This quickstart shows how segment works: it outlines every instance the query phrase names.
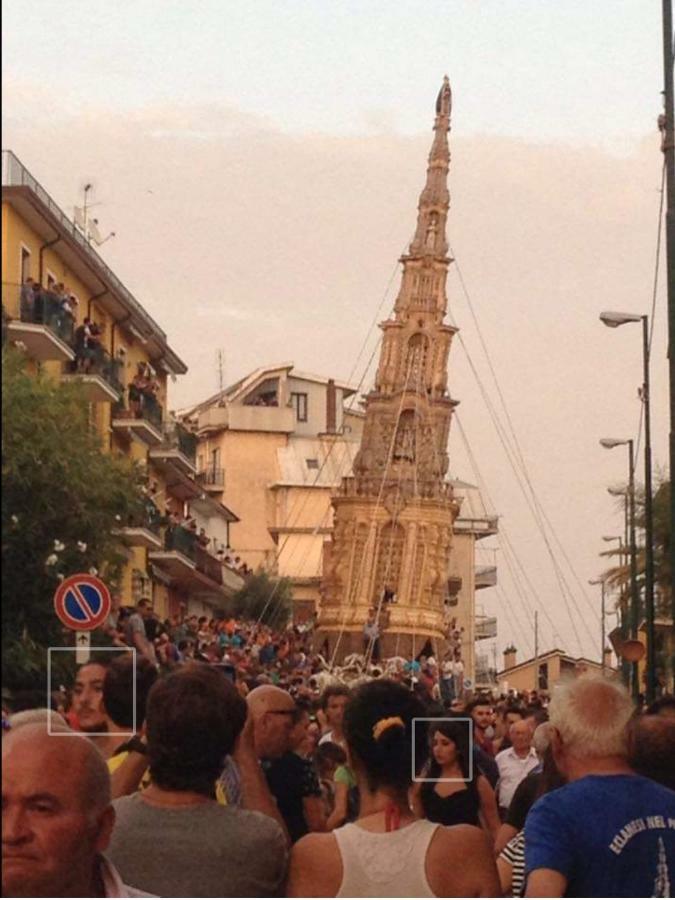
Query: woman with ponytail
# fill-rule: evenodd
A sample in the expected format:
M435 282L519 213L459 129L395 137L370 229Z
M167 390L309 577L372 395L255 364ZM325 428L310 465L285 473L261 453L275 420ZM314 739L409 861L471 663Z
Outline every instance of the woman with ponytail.
M428 747L424 722L413 723L414 718L424 718L424 710L417 698L402 686L389 680L379 679L361 686L354 694L345 711L344 729L350 761L359 787L360 806L357 820L327 834L313 833L302 838L292 849L286 895L296 897L426 897L432 896L491 897L499 895L499 883L490 843L479 828L471 826L444 827L417 817L409 802L414 763L417 771L426 758Z

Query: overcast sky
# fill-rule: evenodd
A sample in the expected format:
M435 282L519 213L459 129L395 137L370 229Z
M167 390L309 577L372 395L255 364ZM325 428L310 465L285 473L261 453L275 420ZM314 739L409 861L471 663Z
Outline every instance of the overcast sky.
M173 406L195 402L218 388L216 353L222 349L228 383L260 365L288 360L304 370L360 381L379 334L370 323L387 317L398 287L397 259L411 238L430 140L436 94L446 72L453 86L449 237L457 263L449 276L450 315L462 330L450 356L452 394L461 401L450 444L452 474L475 483L479 477L522 568L519 588L507 566L503 539L486 541L480 562L498 562L500 589L480 592L477 602L499 618L499 652L511 639L528 656L533 648L531 609L541 610L540 650L555 644L572 653L599 656L599 589L586 584L601 572L602 535L620 534L623 517L605 487L621 482L628 468L625 449L601 450L599 437L635 437L640 413L641 349L638 326L607 330L597 320L602 308L648 313L651 306L662 161L656 119L661 110L662 78L660 4L654 0L378 2L128 2L4 2L4 146L12 149L69 214L91 180L102 230L117 232L100 252L161 325L191 370L172 387ZM511 469L485 402L500 405L468 301L482 334L538 500L561 545L549 534L554 563ZM667 465L666 279L660 277L652 360L654 463Z

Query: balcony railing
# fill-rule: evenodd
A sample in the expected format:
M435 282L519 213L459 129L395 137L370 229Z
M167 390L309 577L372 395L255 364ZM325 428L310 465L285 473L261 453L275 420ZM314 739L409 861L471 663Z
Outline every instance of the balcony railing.
M167 528L165 535L165 550L179 552L195 563L197 570L214 582L219 585L223 584L222 562L208 552L205 548L201 546L195 533L178 525Z
M199 472L197 476L197 481L205 487L211 487L224 488L225 480L225 469L210 467Z
M176 433L178 448L194 465L196 459L197 447L198 441L197 436L177 423L176 428Z
M18 318L23 322L44 325L52 331L57 337L70 346L73 342L75 322L74 316L69 314L63 307L63 298L51 291L44 289L34 292L29 285L24 285L2 282L2 303L8 310L16 310Z
M165 549L168 551L174 551L179 552L194 562L196 555L197 538L196 534L186 529L179 525L172 525L167 528L165 534Z
M125 404L124 400L120 400L113 408L113 418L122 420L127 419L144 420L151 423L161 432L162 428L163 414L162 407L154 397L149 395L143 395L139 403L135 409L130 406Z
M103 347L95 346L86 349L83 355L77 356L75 361L68 365L67 372L72 375L98 375L116 392L121 396L125 390L120 377L120 371L123 363L119 360L113 359Z

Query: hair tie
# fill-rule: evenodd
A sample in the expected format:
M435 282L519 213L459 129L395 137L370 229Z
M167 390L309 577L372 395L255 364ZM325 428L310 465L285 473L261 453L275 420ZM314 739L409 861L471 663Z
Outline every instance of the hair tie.
M405 725L401 717L396 716L380 719L373 727L372 732L374 741L377 741L385 731L395 726L400 726L405 728Z

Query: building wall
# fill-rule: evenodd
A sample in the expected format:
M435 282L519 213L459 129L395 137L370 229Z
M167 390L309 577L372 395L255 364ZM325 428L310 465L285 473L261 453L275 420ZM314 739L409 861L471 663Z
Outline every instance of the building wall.
M319 383L290 377L288 379L289 398L292 393L303 393L307 395L307 420L305 423L295 418L295 434L306 437L314 436L326 430L326 386Z
M557 682L566 677L577 677L602 671L598 663L584 660L577 662L566 659L562 654L559 654L539 659L538 663L548 663L548 690L550 691ZM506 670L500 673L498 677L500 688L504 691L511 689L522 691L537 690L536 678L537 670L536 662L532 661L513 671Z
M473 534L454 533L449 570L450 576L459 577L463 581L458 596L457 606L451 608L452 615L457 617L457 626L464 629L462 636L462 656L465 666L465 676L473 681L475 677L475 538Z
M276 545L268 529L274 522L273 499L268 487L278 478L276 450L286 444L287 436L278 433L226 431L209 440L208 451L219 445L221 451L221 464L225 471L227 505L235 511L240 521L232 524L230 532L231 546L245 562L254 569L272 563L276 552Z

